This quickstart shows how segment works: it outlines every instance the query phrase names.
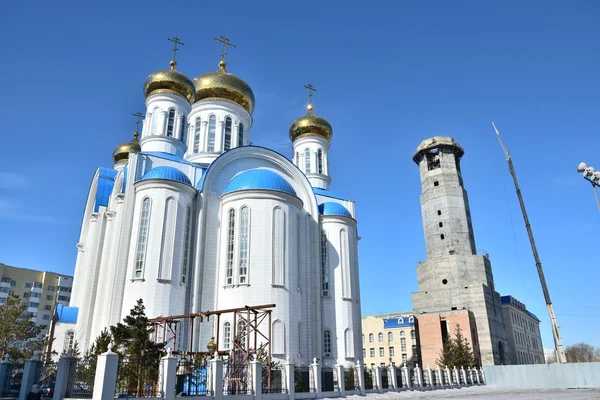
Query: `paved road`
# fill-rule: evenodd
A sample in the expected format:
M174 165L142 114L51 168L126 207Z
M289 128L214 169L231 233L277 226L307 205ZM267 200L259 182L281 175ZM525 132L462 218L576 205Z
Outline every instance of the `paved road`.
M482 387L469 387L458 389L450 389L430 391L413 391L391 392L381 394L371 393L366 396L369 400L390 400L413 399L464 399L517 400L579 400L600 399L600 388L594 389L562 389L540 390L507 389L486 386ZM349 396L345 399L356 400L365 400L365 397L359 396Z

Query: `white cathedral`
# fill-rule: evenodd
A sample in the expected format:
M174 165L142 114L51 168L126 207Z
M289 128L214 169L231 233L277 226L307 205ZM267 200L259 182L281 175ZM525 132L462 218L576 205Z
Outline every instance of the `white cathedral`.
M288 359L307 364L316 356L329 365L354 363L362 358L360 301L355 203L331 193L328 154L333 129L326 120L315 115L311 103L306 115L294 121L289 130L293 151L293 162L271 149L251 145L249 135L253 123L254 95L247 82L226 70L227 63L222 60L217 71L204 74L192 80L177 70L173 60L170 68L149 75L144 86L146 113L141 134L135 133L133 140L117 147L113 154L114 167L96 169L86 202L78 248L71 305L79 309L75 335L81 351L86 351L102 330L123 320L140 298L144 301L147 317L152 318L273 303L271 344L273 359ZM210 323L198 324L179 337L181 342L193 335L192 344L170 343L171 347L187 347L202 352L215 332L219 332L218 350L230 350L232 323L227 314L222 314L217 331Z

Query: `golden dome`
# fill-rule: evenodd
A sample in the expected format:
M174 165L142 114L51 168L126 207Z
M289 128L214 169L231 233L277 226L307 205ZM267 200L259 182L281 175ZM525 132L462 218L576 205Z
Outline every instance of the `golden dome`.
M333 132L331 125L323 118L314 115L312 105L308 105L308 114L294 121L289 131L290 137L292 141L304 136L313 135L319 135L328 140L331 139Z
M217 345L214 339L215 339L214 336L213 336L207 345L207 349L211 352L213 352L217 349Z
M176 94L186 99L190 102L194 102L194 93L195 91L193 82L185 75L175 70L177 64L174 60L170 62L171 68L167 70L162 70L149 75L144 84L144 93L146 98L152 94L163 93Z
M118 163L118 162L127 160L129 156L129 153L134 152L140 152L141 148L140 143L138 137L138 132L134 132L134 138L130 142L124 143L116 147L113 153L113 157L114 163Z
M249 85L245 81L233 74L227 72L225 68L227 64L223 59L219 64L219 70L201 75L193 79L195 90L195 103L204 99L217 98L225 99L235 103L246 109L250 113L252 113L255 105L255 100L253 92Z

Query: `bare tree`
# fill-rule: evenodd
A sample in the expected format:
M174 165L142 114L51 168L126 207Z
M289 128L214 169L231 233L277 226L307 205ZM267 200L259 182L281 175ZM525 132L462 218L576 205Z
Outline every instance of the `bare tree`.
M571 363L584 362L589 362L600 361L600 349L592 346L586 343L581 342L567 347L565 353L566 353L567 361Z

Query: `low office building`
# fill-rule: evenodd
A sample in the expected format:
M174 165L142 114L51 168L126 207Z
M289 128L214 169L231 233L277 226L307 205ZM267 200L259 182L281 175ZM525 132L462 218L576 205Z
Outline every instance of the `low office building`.
M526 305L511 296L501 296L501 302L505 327L507 333L509 344L509 356L512 364L539 364L546 363L539 325L540 321L534 314L527 310Z
M418 362L417 357L417 337L415 329L415 323L413 314L409 312L398 312L400 313L382 314L362 317L362 327L363 359L366 366L387 366L391 365L400 366L404 363L413 366Z
M21 299L21 305L25 307L37 324L43 326L47 329L51 320L54 307L58 305L68 306L70 301L73 277L50 272L15 267L0 263L0 307L6 303L8 296L15 295Z

